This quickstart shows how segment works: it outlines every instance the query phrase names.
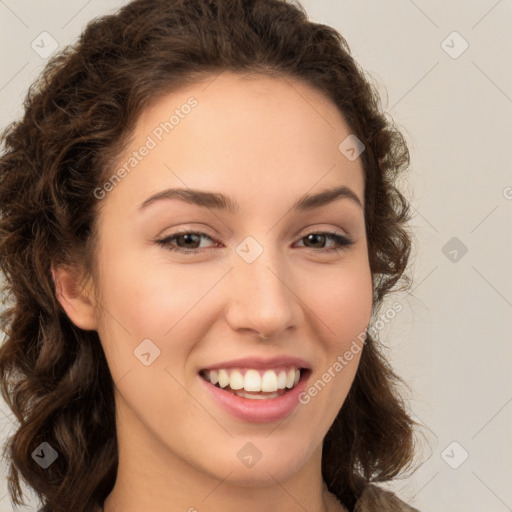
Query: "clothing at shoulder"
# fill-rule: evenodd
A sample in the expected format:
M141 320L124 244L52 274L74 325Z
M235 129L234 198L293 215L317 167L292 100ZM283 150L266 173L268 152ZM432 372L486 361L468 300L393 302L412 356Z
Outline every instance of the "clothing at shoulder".
M373 484L368 484L365 488L354 509L354 512L419 512L419 510L411 507L398 498L395 494Z

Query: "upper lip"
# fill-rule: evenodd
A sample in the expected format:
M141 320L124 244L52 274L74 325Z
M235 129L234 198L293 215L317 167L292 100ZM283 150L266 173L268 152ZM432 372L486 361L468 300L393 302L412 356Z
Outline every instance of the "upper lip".
M231 360L213 364L203 369L206 370L211 370L238 367L244 367L258 369L270 369L282 366L289 366L299 368L310 369L309 363L303 359L296 357L283 355L270 358L260 357L248 357Z

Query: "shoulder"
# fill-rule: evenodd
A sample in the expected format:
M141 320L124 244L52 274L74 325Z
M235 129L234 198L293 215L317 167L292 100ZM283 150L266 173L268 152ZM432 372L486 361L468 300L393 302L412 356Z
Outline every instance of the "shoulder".
M393 493L373 484L368 484L365 488L354 509L354 512L419 512L418 509L413 508L401 500Z

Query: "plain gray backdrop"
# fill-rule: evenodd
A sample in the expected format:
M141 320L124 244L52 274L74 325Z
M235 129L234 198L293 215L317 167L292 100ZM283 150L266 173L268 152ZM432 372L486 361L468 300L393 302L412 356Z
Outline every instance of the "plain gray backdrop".
M408 182L403 189L413 203L415 245L411 265L414 281L410 293L394 294L388 302L400 301L404 308L379 334L389 348L389 359L411 389L404 394L415 419L429 428L427 442L419 438L419 459L425 461L413 475L386 486L421 511L512 511L512 412L511 341L512 276L511 266L512 156L512 36L512 0L433 1L391 0L305 0L301 1L313 20L333 25L346 38L357 61L367 71L381 93L384 106L407 138L412 158ZM45 0L0 0L0 130L20 115L26 90L44 67L49 53L73 42L90 19L114 11L126 2L107 0ZM13 432L13 417L5 404L0 402L0 442ZM0 467L0 512L13 511ZM27 510L36 510L36 500Z

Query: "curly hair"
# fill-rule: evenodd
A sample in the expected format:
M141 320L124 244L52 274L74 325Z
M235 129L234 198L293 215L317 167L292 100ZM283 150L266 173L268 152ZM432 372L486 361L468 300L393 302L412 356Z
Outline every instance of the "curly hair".
M71 265L78 262L93 273L99 203L93 191L112 175L113 164L126 144L142 111L162 96L226 70L298 79L324 93L339 109L351 130L367 147L361 155L365 187L365 221L373 289L373 311L377 311L385 297L401 283L411 284L405 272L412 246L407 224L410 219L410 205L398 188L398 178L409 168L410 158L405 139L382 108L377 90L354 60L347 42L334 28L310 21L302 5L286 0L134 0L115 13L90 21L77 42L51 58L37 81L28 90L22 118L3 130L0 163L0 269L4 276L5 308L0 317L5 338L0 349L0 382L2 394L20 424L3 449L9 460L9 492L15 505L24 504L20 477L34 489L47 512L85 512L101 506L115 483L118 462L113 381L97 332L81 330L71 322L57 300L50 265ZM322 475L328 487L346 506L353 507L367 483L388 481L402 473L414 460L414 422L407 412L398 385L403 383L386 360L374 335L368 335L353 384L346 399L325 438L322 459ZM31 454L44 440L55 448L60 457L45 471L32 460Z

